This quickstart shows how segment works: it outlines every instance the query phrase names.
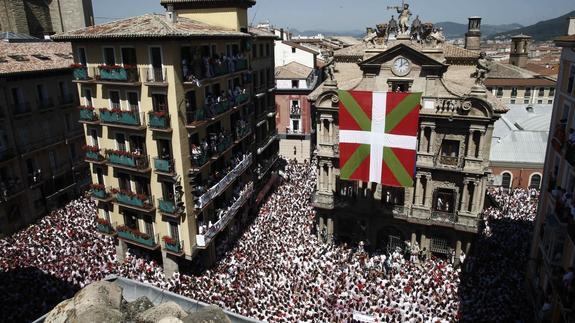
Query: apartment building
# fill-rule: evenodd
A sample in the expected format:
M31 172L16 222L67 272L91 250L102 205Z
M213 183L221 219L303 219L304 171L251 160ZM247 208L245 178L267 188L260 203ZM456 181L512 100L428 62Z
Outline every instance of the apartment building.
M5 236L33 222L50 210L60 206L74 197L89 183L87 166L83 160L81 150L84 144L83 130L78 122L79 114L77 110L78 100L72 82L72 71L69 66L73 62L71 53L72 49L69 43L35 42L16 42L0 41L0 236Z
M162 0L161 4L166 7L166 14L148 14L57 35L53 39L72 42L76 67L74 74L82 106L80 111L88 145L85 154L91 165L92 181L92 196L98 201L99 219L98 230L116 238L118 256L122 260L128 247L141 249L162 258L166 273L178 271L180 264L190 260L204 266L213 264L225 240L233 238L240 230L257 193L267 186L277 159L273 73L273 33L247 28L247 10L255 1L222 1Z
M551 126L543 177L543 183L529 261L528 276L529 286L538 314L534 321L557 322L575 322L575 312L572 276L564 275L572 271L575 266L575 226L573 213L575 186L575 143L574 139L575 127L575 18L570 19L568 35L556 39L555 44L563 49L551 122Z

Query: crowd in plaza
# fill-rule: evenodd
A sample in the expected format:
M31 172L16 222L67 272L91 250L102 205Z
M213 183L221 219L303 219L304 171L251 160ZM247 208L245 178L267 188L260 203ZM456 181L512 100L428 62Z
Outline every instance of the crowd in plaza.
M523 300L521 268L525 267L538 194L534 191L515 190L511 193L499 189L488 192L501 206L484 211L485 225L473 251L458 259L464 263L433 257L417 257L417 247L413 245L411 258L401 251L366 253L363 248L322 242L315 232L315 214L310 202L315 183L315 166L288 163L284 171L285 182L269 196L252 223L236 241L231 240L218 265L198 276L178 274L166 279L160 264L134 251L129 253L123 263L117 264L112 239L99 234L95 229L96 206L87 199L79 199L45 217L33 226L0 241L0 281L3 318L9 321L25 321L39 316L86 284L99 280L110 274L116 274L155 285L188 297L218 305L242 315L273 322L350 322L354 312L373 316L379 322L393 322L512 321L530 314ZM40 275L14 280L2 279L3 274L34 266L41 273L58 278L57 283L46 280ZM22 285L34 291L26 302L22 302Z

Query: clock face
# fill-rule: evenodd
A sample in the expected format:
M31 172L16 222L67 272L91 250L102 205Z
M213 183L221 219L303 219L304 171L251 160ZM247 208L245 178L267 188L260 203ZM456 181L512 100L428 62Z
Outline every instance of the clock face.
M408 74L410 72L411 66L410 61L403 57L398 57L393 63L392 68L392 72L398 76L404 76Z

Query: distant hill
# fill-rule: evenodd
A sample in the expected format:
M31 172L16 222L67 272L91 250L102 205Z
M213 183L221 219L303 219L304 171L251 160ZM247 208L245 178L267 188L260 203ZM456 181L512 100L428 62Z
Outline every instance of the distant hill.
M459 38L463 38L467 32L468 24L463 24L451 22L440 22L435 25L442 27L445 36L449 39ZM481 26L482 36L487 37L498 33L505 32L523 27L522 25L515 23L511 24L497 25L490 25L486 24Z
M546 41L563 35L567 32L568 18L575 15L575 10L562 16L552 19L536 23L536 24L508 31L501 32L490 36L489 39L500 38L507 38L522 33L531 36L536 41Z

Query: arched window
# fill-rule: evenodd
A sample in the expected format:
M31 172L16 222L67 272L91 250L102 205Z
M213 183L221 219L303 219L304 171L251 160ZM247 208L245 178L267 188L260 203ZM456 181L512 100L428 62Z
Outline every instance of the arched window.
M540 189L541 181L542 178L540 174L536 173L534 175L533 173L530 179L529 188L531 188Z
M502 187L505 188L510 188L512 183L512 175L508 172L506 172L502 174Z

